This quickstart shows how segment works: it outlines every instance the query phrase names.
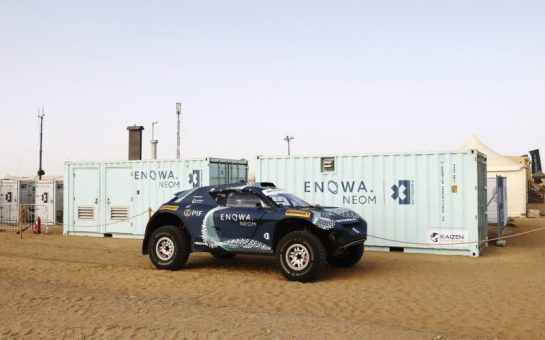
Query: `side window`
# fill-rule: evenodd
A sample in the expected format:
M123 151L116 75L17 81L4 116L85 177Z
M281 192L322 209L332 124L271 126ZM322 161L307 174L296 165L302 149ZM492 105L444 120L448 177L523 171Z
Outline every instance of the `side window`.
M244 193L234 192L229 195L227 199L226 206L233 208L255 208L262 203L260 198L252 194L248 193Z
M274 196L270 196L270 197L277 205L287 207L291 206L291 205L287 198L283 196L277 195L272 195Z
M225 207L227 203L227 200L228 194L224 193L225 192L221 192L214 195L212 195L213 199L215 200L218 205Z

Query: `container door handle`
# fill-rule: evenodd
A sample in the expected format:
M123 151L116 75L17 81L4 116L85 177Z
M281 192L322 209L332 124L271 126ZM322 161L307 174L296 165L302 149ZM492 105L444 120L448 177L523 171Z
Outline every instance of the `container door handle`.
M99 199L95 198L95 204L98 204L98 200Z
M108 197L107 202L108 206L110 203L110 199Z

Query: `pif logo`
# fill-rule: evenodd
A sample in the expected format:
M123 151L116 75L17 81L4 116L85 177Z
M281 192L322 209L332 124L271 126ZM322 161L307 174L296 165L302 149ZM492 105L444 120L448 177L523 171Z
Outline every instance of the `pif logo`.
M392 192L391 199L398 200L399 205L405 205L414 204L414 182L410 180L398 180L398 184L394 184L391 188Z
M185 209L183 214L187 217L198 217L202 216L203 211L193 210L189 209Z

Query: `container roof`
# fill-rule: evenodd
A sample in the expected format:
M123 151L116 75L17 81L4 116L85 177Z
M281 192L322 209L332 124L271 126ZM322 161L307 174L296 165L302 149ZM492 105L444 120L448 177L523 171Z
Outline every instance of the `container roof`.
M498 153L480 141L477 137L473 135L466 142L459 150L463 150L476 149L487 156L487 167L488 171L517 171L525 167L524 162L517 161L512 158L508 156L504 156Z

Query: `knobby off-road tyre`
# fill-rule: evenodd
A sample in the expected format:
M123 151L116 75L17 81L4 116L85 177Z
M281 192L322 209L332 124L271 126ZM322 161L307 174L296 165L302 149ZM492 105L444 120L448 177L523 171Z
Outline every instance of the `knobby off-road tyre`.
M232 253L231 253L219 248L214 248L216 249L212 249L210 253L216 258L221 259L230 259L235 257L237 255Z
M359 245L355 245L346 249L342 254L335 256L327 256L327 260L330 265L337 267L342 267L347 268L351 267L355 265L359 262L362 257L364 252L364 248L363 244Z
M302 231L295 231L287 234L281 239L277 247L276 254L276 261L279 269L285 277L289 280L304 282L309 282L317 280L321 276L326 263L326 253L325 248L321 241L314 235L308 232Z
M164 226L155 230L151 235L148 247L148 251L151 262L159 269L175 270L183 267L187 261L190 251L190 238L186 230L175 226Z

